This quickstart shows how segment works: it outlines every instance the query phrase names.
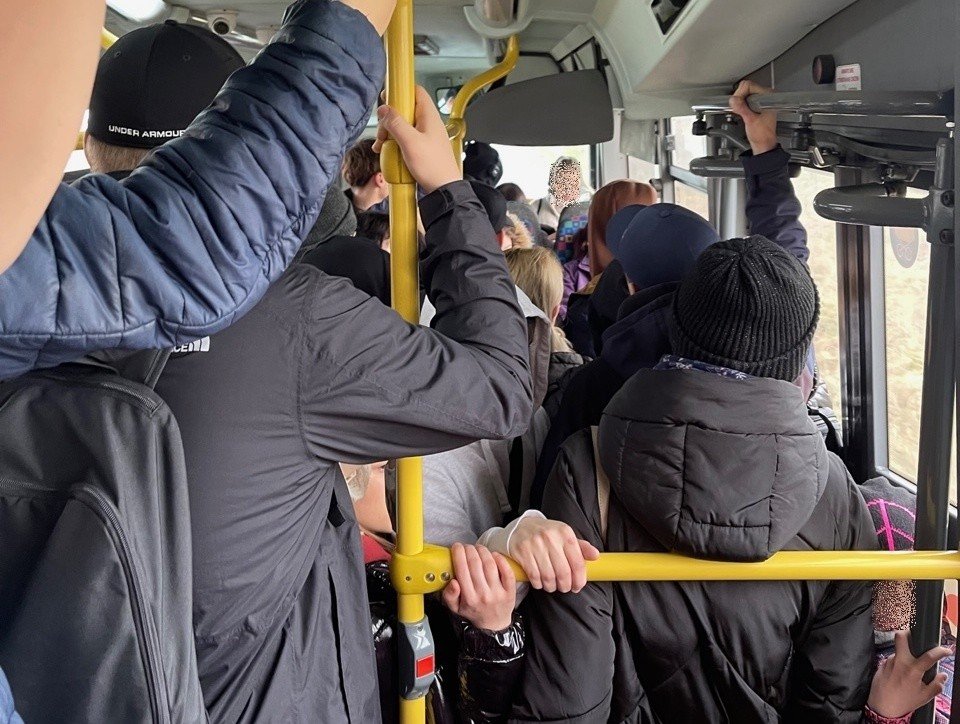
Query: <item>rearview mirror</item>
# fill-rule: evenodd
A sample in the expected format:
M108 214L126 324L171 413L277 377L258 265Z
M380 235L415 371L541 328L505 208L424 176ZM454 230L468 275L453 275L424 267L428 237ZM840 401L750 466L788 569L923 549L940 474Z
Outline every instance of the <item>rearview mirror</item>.
M462 86L440 87L435 92L435 97L438 109L442 115L450 115L453 105L455 99Z
M580 145L601 143L611 140L614 134L613 108L610 94L603 74L596 70L582 70L551 75L520 82L489 91L469 107L465 118L469 139L507 145L527 146Z

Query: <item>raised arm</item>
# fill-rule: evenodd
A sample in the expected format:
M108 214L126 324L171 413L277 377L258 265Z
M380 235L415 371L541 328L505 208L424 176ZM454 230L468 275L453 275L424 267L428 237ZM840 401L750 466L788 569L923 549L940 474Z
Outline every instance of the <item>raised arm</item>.
M776 111L752 112L745 99L750 95L770 93L770 89L743 80L730 100L731 107L743 120L751 151L743 154L741 160L745 171L747 194L746 212L750 233L764 236L805 262L809 257L806 231L800 221L801 206L795 194L789 174L789 155L779 144L777 137L777 115Z
M4 37L0 45L0 96L5 100L0 106L0 207L0 273L7 269L20 254L59 183L70 152L74 149L84 110L89 98L98 56L99 30L104 20L104 0L32 0L28 2L0 2L0 25Z
M478 440L514 437L525 431L532 413L531 380L527 361L526 326L503 258L486 214L467 181L446 184L423 199L421 206L426 228L427 249L422 266L428 293L438 310L432 330L407 323L380 302L344 284L327 284L310 311L310 338L305 345L302 418L306 440L318 458L352 462L435 453Z
M380 110L381 128L397 138L412 173L427 194L419 205L426 230L426 249L421 259L424 286L437 311L432 330L404 322L396 313L358 291L331 284L313 302L304 356L301 394L304 437L314 454L328 460L357 462L438 452L477 440L513 437L525 432L533 410L525 322L514 287L488 217L468 182L462 181L437 109L425 91L419 88L416 129L385 107Z
M61 185L22 255L0 278L0 377L9 377L39 366L51 366L98 349L164 347L214 333L253 306L268 286L286 267L317 216L327 185L337 177L342 150L359 134L382 86L385 60L378 33L362 13L332 0L300 0L289 8L281 31L249 66L234 74L209 109L202 113L181 137L161 147L123 182L101 175L88 176L72 187ZM380 27L395 3L384 0L376 13L370 0L351 0L366 9Z

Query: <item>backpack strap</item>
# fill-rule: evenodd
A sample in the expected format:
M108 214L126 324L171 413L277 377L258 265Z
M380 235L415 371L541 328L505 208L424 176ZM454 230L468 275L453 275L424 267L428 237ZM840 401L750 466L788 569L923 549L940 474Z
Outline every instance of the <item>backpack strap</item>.
M591 432L593 451L594 465L597 484L597 495L600 518L601 539L606 546L610 495L610 481L600 461L600 457L598 439L598 426L591 426Z

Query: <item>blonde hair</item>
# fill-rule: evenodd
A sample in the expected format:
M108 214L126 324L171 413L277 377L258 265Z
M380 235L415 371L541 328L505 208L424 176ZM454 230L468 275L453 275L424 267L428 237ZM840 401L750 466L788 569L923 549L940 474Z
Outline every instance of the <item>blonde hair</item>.
M506 214L511 224L504 229L512 242L512 248L521 249L528 249L533 247L533 240L531 235L527 228L522 222L517 215L511 212L507 212Z
M531 301L550 318L562 300L564 290L563 279L563 268L553 252L542 247L509 249L505 254L507 265L515 284L528 295ZM571 352L572 348L561 329L553 324L552 352Z

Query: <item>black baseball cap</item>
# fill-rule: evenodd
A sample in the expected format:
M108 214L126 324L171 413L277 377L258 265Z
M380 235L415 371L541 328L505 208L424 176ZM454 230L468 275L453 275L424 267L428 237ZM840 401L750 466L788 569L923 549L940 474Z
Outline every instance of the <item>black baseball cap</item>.
M493 187L477 181L470 181L473 190L486 211L494 231L498 233L511 224L507 214L507 203L504 197Z
M210 104L229 76L244 65L243 59L231 45L204 27L182 24L170 21L134 30L122 36L102 56L98 67L90 104L87 132L99 140L112 145L142 148L153 148L179 136L200 112Z

